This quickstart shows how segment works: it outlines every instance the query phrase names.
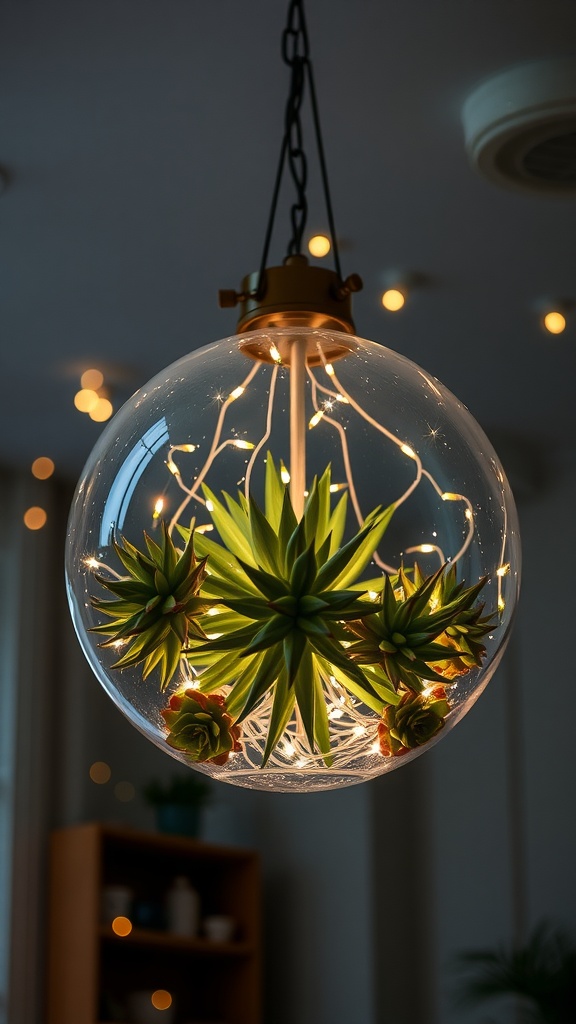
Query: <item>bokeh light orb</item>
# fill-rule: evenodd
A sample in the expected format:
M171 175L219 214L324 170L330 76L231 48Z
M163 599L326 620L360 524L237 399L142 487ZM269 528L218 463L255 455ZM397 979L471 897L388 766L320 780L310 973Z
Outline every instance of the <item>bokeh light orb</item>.
M66 564L68 595L76 631L91 667L111 698L137 729L168 754L204 773L239 786L285 791L317 791L358 783L398 767L432 746L460 720L481 693L500 662L508 637L519 589L520 549L515 505L502 466L484 433L463 405L429 373L386 347L335 331L283 326L230 337L193 352L158 374L126 403L104 430L85 467L72 506Z

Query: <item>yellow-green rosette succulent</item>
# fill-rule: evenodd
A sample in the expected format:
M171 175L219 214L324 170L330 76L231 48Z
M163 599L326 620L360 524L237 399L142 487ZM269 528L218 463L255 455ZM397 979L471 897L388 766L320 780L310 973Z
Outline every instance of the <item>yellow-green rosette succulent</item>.
M436 686L427 694L416 694L410 691L404 693L398 706L389 706L384 711L382 721L378 727L379 748L384 756L400 756L428 742L443 728L445 719L449 709L446 693L442 686Z
M154 669L158 672L161 690L165 689L176 671L183 651L191 639L206 640L206 635L198 622L198 616L207 611L214 602L198 595L206 575L205 558L197 562L194 551L194 531L191 527L183 552L177 550L163 521L160 523L159 544L144 532L147 554L138 549L124 538L113 547L128 575L118 579L94 573L95 580L113 595L112 601L96 597L91 598L93 607L111 620L94 627L91 631L108 637L101 647L115 647L125 642L126 649L112 667L121 669L143 663L142 677L146 678Z
M225 699L219 694L205 695L193 688L188 688L184 692L173 694L167 709L161 711L169 731L166 740L169 745L177 750L186 752L194 762L212 762L220 766L226 763L231 752L240 750L240 728L234 724L228 712Z

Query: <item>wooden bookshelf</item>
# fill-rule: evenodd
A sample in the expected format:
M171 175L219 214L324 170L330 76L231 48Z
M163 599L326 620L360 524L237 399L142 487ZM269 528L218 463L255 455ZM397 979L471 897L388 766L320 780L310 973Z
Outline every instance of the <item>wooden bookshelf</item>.
M174 1024L208 1024L261 1024L261 982L260 873L257 854L252 851L218 846L188 839L97 824L91 824L55 831L51 843L47 1024L112 1024L129 1021L128 998L130 991L166 989L174 996ZM174 935L157 926L150 928L136 924L125 938L115 934L101 916L102 894L105 885L126 885L135 893L135 912L140 900L161 908L166 894L175 876L186 875L200 896L202 917L219 913L233 918L237 926L233 940L217 943L202 936L191 938Z

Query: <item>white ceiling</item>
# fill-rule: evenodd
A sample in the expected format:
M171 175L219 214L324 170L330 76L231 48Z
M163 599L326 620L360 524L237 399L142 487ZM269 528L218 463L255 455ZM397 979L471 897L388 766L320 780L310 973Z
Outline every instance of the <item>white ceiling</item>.
M102 428L72 408L79 372L92 364L109 371L116 405L163 366L194 348L234 332L234 311L218 309L217 289L238 287L243 276L258 267L281 135L288 76L279 54L288 0L98 0L4 0L0 14L0 162L9 180L0 202L2 264L0 462L24 466L39 454L53 456L62 475L76 476ZM354 301L357 333L395 348L433 372L465 402L502 450L505 464L535 463L543 438L545 460L560 466L575 455L574 379L576 324L558 338L542 333L534 306L543 295L576 298L574 202L507 192L481 179L467 164L459 115L464 98L487 76L524 61L570 53L576 46L576 2L565 0L307 0L308 24L344 274L360 272L366 288ZM401 314L387 314L378 306L382 283L392 267L420 273L424 281ZM312 171L310 231L325 227L310 133ZM272 262L281 262L288 237L288 193L279 217Z

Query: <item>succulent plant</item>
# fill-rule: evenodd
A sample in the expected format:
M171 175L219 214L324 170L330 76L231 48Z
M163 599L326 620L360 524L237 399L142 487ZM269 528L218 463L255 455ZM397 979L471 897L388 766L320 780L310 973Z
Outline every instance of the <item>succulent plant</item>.
M161 712L169 729L167 743L175 749L186 752L195 762L211 762L221 766L227 762L230 752L240 750L240 728L232 722L223 696L218 694L207 696L195 689L189 688L171 696L168 708Z
M161 522L159 544L144 532L147 553L142 552L124 538L113 547L128 575L121 578L108 577L96 572L93 576L99 584L115 596L111 601L95 597L91 599L93 607L112 620L93 627L92 632L110 637L101 646L114 647L126 642L126 650L112 666L119 669L143 663L143 679L156 669L159 674L160 686L163 691L174 675L189 638L203 640L207 637L198 622L198 616L207 611L214 602L199 596L200 588L206 576L205 558L197 562L194 551L194 529L190 529L187 542L182 553L177 550L163 521Z
M347 623L348 630L358 638L348 647L348 654L358 665L379 665L396 690L401 686L418 693L430 682L444 683L451 678L449 665L455 661L459 674L480 662L484 649L478 639L491 628L488 620L481 617L483 606L473 604L486 582L486 577L468 589L456 583L452 568L441 567L431 576L424 578L415 564L412 581L403 568L398 574L398 587L394 588L390 576L385 576L380 607L370 615Z
M330 501L330 468L311 486L302 518L298 523L289 495L270 454L267 458L264 512L252 498L223 496L222 502L205 486L204 491L221 544L201 535L196 538L197 550L209 559L209 572L201 592L226 607L217 617L201 619L205 630L219 635L195 646L186 656L192 665L205 667L199 678L200 691L209 693L229 684L228 711L239 723L252 712L269 690L274 694L263 764L277 743L297 705L312 752L317 746L328 759L330 746L327 710L322 689L322 677L333 674L351 693L380 714L388 698L396 699L388 684L382 687L374 672L370 677L350 659L343 643L350 639L344 624L370 613L373 606L365 592L371 587L382 586L382 578L362 585L357 583L382 538L394 509L374 509L354 538L342 545L348 495L342 497L332 512Z
M400 756L432 739L442 729L449 708L444 687L438 685L428 694L406 691L397 706L389 706L384 709L382 720L378 727L379 748L384 756Z

